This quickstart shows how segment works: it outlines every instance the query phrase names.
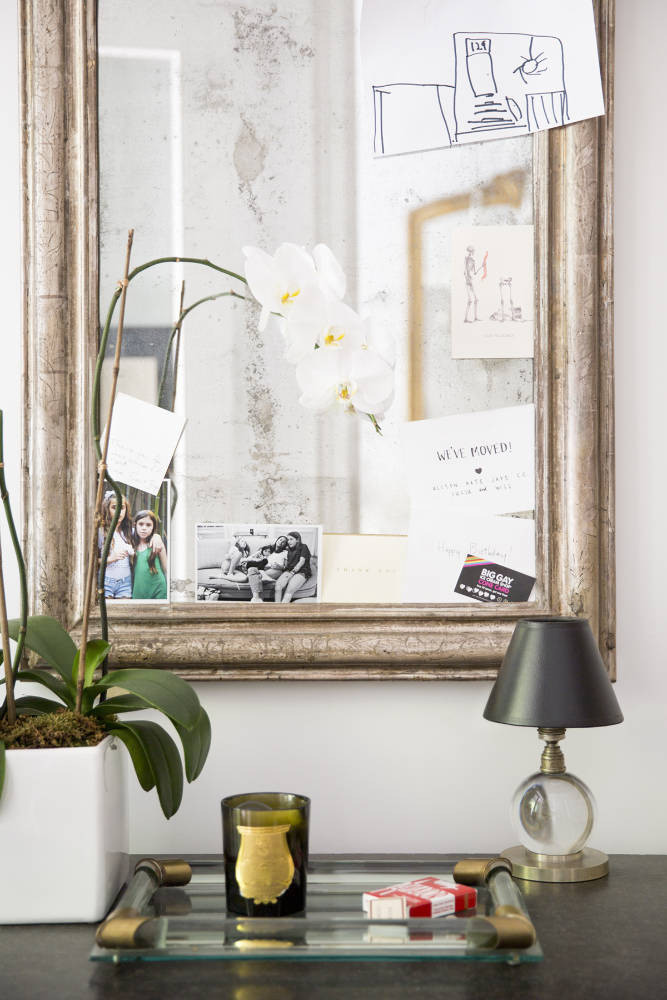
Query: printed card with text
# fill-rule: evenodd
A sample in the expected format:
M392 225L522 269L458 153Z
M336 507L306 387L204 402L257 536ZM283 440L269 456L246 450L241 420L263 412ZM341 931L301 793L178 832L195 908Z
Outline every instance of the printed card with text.
M412 506L436 504L442 510L455 510L493 514L524 512L534 509L535 481L535 457L534 404L462 414L406 423L403 428L405 467Z
M406 536L390 535L324 534L323 539L323 601L333 603L400 603L407 541Z
M404 602L452 604L479 600L479 596L457 587L462 568L470 552L489 563L512 568L511 577L520 574L533 580L535 576L535 523L531 518L475 515L442 511L432 506L411 509L403 597Z
M480 601L490 603L525 602L529 600L535 581L534 577L475 555L468 554L456 585L456 593Z

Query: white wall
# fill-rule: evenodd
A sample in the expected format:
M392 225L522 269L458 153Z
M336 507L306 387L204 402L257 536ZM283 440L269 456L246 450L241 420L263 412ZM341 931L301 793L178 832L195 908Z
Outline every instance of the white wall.
M214 745L204 774L186 793L181 812L166 824L154 800L133 787L131 797L133 851L217 851L220 846L218 801L223 794L265 786L306 792L313 798L312 849L316 851L374 850L497 851L515 842L506 814L512 789L539 761L535 732L487 723L480 717L490 686L485 683L282 683L198 685L214 725ZM617 347L618 623L619 698L627 719L621 727L568 733L565 747L570 767L592 786L599 805L599 822L591 843L611 852L661 853L667 849L667 794L664 781L665 750L662 735L667 705L666 635L661 559L666 547L658 526L667 489L663 402L667 353L663 296L667 193L663 184L667 142L661 122L662 65L644 58L645 39L667 32L667 6L660 0L619 1L617 17L616 343ZM14 14L0 4L1 125L6 144L0 167L0 210L4 223L0 252L0 278L4 317L0 358L0 406L5 409L9 446L8 479L18 482L19 360L19 220L16 53L17 33ZM17 605L15 584L9 602Z

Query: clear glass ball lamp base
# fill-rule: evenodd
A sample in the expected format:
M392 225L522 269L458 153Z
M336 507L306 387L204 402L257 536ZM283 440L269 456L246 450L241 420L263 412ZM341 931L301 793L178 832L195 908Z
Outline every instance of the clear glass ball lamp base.
M594 823L595 805L592 793L584 782L571 773L546 774L540 771L531 775L517 788L512 802L511 817L514 828L520 842L527 850L539 855L560 856L575 855L583 849L590 835Z

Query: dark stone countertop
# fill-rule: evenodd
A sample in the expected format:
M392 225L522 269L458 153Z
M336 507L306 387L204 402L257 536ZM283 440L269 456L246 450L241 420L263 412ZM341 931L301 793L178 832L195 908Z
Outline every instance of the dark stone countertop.
M104 998L159 998L237 1000L416 1000L433 997L529 1000L635 1000L658 1000L667 995L667 856L617 856L611 857L609 877L588 883L557 885L520 882L544 955L543 962L513 967L503 964L430 960L360 961L180 961L115 965L89 962L95 929L90 925L7 926L0 928L0 997L6 1000L100 1000Z

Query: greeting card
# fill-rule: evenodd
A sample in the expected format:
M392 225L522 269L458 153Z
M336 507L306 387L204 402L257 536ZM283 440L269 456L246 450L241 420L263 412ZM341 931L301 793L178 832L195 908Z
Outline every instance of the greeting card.
M462 414L406 423L403 428L405 466L412 505L419 506L434 504L444 510L497 514L529 511L534 508L535 480L535 462L534 405L527 405Z
M457 588L462 566L470 553L490 563L496 563L503 567L511 567L525 576L535 577L535 523L529 518L475 515L447 511L442 512L432 505L428 507L413 508L409 527L408 546L402 599L406 602L451 604L478 600L479 596Z

